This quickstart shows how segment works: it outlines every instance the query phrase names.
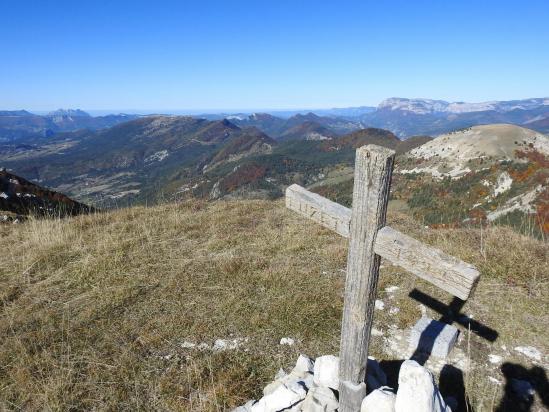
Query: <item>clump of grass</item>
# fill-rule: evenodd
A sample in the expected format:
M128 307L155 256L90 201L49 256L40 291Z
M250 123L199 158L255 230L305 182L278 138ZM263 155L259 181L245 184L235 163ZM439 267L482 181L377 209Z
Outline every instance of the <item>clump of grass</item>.
M346 240L287 211L281 202L245 201L207 203L192 201L151 207L138 207L60 220L31 220L19 225L0 225L0 409L50 410L226 410L257 396L280 367L289 368L301 352L313 356L338 352L346 249ZM448 231L425 230L402 215L390 215L391 225L480 266L483 276L475 297L464 307L478 319L497 329L503 342L526 342L545 351L548 333L540 328L547 322L547 245L502 228L490 229L483 236L485 255L480 253L478 233L471 229ZM395 267L388 266L381 271L380 288L395 284L401 287L394 301L402 308L396 319L401 328L409 326L420 316L417 307L405 293L417 286L443 300L449 298ZM216 339L248 339L237 350L218 352L181 347L182 342L213 344ZM280 338L290 336L299 343L291 347L277 345ZM376 312L376 325L396 321ZM372 346L376 357L383 358L381 341ZM481 349L471 356L485 356ZM479 393L479 405L486 397Z

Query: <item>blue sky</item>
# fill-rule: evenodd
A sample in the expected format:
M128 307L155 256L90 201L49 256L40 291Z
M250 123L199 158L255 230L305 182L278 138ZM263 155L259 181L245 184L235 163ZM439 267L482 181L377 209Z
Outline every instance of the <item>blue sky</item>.
M375 105L387 97L421 97L465 101L499 100L549 96L549 1L368 1L184 1L14 1L0 0L0 109L48 110L63 107L112 110L168 110L172 109L215 110L316 108Z

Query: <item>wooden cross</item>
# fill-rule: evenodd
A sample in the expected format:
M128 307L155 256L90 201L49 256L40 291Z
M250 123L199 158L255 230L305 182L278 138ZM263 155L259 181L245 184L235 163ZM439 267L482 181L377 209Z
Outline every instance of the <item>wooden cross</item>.
M340 348L340 363L339 412L358 412L366 392L366 370L369 340L371 331L379 271L380 257L384 258L463 300L467 300L480 276L475 267L401 233L385 225L386 214L395 152L389 149L374 145L359 147L356 152L352 210L294 184L286 189L286 207L350 239L349 244Z

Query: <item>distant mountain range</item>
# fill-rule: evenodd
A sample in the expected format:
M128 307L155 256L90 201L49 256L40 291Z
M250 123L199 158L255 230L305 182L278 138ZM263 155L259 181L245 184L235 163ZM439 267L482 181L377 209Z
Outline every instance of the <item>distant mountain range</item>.
M522 100L502 101L496 101L476 103L456 102L449 102L441 100L421 99L393 98L389 98L380 103L377 110L387 110L411 112L415 114L440 114L444 113L459 114L475 112L480 112L493 111L501 113L505 113L517 110L533 110L543 108L548 109L549 103L549 98L535 98Z
M84 129L96 130L113 126L117 124L137 118L137 115L117 114L104 116L94 117L81 110L75 110L71 109L67 110L60 109L44 115L37 115L24 110L8 111L0 111L0 142L8 142L23 139L45 137L50 137L56 133Z
M403 142L390 132L378 129L368 129L352 132L341 136L321 124L325 119L315 115L301 115L280 121L270 115L252 116L242 120L240 126L227 119L213 121L185 116L146 116L105 129L93 131L83 130L58 134L48 139L29 140L0 145L0 164L23 176L84 201L104 206L122 201L154 201L163 197L195 196L208 198L231 197L276 197L281 195L286 185L295 182L309 185L321 180L320 176L340 164L349 165L354 161L354 148L367 143L379 144L401 151L414 147L429 138ZM259 129L254 123L277 131L277 138L273 138Z
M86 112L79 109L58 109L47 114L46 117L91 117L91 115Z
M207 115L207 119L217 119L225 117L240 125L252 125L275 137L279 137L289 128L291 123L307 121L317 123L333 133L339 135L364 128L373 127L389 130L404 139L417 135L437 135L461 128L485 124L504 123L515 124L545 133L549 133L549 98L537 98L507 101L495 101L478 103L450 102L440 100L424 99L391 98L383 101L376 107L363 107L289 112L247 113Z
M278 117L265 113L254 113L250 115L233 115L226 118L238 126L246 127L251 126L256 127L276 139L283 140L296 140L300 139L309 140L320 140L333 137L354 131L361 128L360 122L354 121L339 117L333 117L321 116L310 112L306 114L297 114L287 119Z
M209 199L232 198L278 198L289 184L298 183L348 206L351 200L355 149L366 144L376 144L395 149L398 155L391 196L395 202L431 226L504 219L521 228L530 219L537 219L535 226L549 232L549 137L536 131L509 124L497 124L467 127L433 138L426 135L413 136L403 140L390 131L379 128L360 128L362 123L339 117L319 116L313 113L299 114L286 119L260 113L213 120L187 116L144 116L100 130L84 129L56 134L48 138L27 138L0 144L0 164L15 174L69 195L82 202L103 207L132 203L153 203L159 200L195 197ZM395 113L403 117L424 118L437 115L432 110L451 110L439 102L403 103L394 101L369 114ZM541 112L544 106L517 108L508 106L492 107L491 113ZM466 112L470 116L486 111Z
M389 130L403 138L418 134L437 135L461 128L484 124L505 123L520 125L545 133L549 132L549 98L542 98L521 100L473 103L455 102L451 103L439 100L390 98L382 102L375 111L361 116L359 120L364 124Z
M320 139L338 136L369 127L386 129L403 139L418 135L429 135L434 136L462 128L485 124L506 123L522 126L544 133L549 133L549 98L536 98L519 100L472 103L425 99L388 98L375 107L368 106L300 111L276 111L265 113L229 113L207 114L194 117L210 120L220 120L226 118L239 127L254 126L276 140ZM59 110L40 116L24 110L10 111L0 111L0 142L5 142L38 137L49 137L56 133L83 129L96 130L109 127L140 117L136 115L118 114L94 117L79 109Z

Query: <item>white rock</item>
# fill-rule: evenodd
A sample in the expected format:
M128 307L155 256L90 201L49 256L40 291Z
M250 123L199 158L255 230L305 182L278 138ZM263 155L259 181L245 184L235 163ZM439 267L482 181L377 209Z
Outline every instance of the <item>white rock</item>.
M297 382L286 386L287 385L282 385L269 395L265 396L252 406L251 411L254 412L275 412L283 410L289 410L294 406L298 405L306 396L306 390L303 385L299 385Z
M194 343L186 341L185 341L180 344L181 348L186 349L196 348L194 347L198 346Z
M499 386L500 384L501 386L501 381L500 381L497 379L493 377L489 376L488 379L491 382Z
M369 395L365 397L362 403L360 412L394 412L396 396L391 388L386 387L382 387L373 391Z
M399 313L400 309L397 307L392 307L389 311L390 314L395 314Z
M516 351L524 355L529 358L539 361L541 361L541 356L542 358L541 352L537 349L533 347L529 346L519 346L514 348L515 350Z
M276 391L279 387L283 386L283 379L278 379L266 385L263 389L263 395L264 397L270 395Z
M247 403L232 410L232 412L250 412L252 411L252 407L256 401L255 400L251 400L247 402Z
M315 387L314 378L313 374L307 374L304 378L299 381L298 383L305 386L306 390L309 390Z
M455 345L460 331L455 327L442 322L433 320L427 317L422 317L414 326L411 330L409 338L409 349L412 351L418 350L418 351L435 357L446 358Z
M375 309L379 310L383 310L385 305L383 301L379 300L375 300Z
M320 387L313 387L308 393L302 405L302 411L307 412L333 412L337 411L339 404L336 397L334 393L330 388Z
M288 375L287 374L284 370L285 369L280 368L276 375L275 376L275 380L278 380L283 378Z
M287 337L282 337L280 341L280 345L286 345L291 346L295 344L295 340L291 338Z
M408 360L403 362L399 374L399 388L396 396L395 407L395 412L451 412L451 408L447 407L439 391L435 384L433 376L430 371L423 367L413 360Z
M253 407L250 408L250 412L266 412L266 404L260 400L251 406ZM263 397L262 399L264 399Z
M383 336L384 334L382 330L379 330L375 328L372 328L371 331L371 335L373 336L380 337L378 336Z
M488 356L489 362L493 364L497 364L501 363L502 359L502 357L498 355L493 354L489 354Z
M218 351L233 350L237 349L241 346L248 341L248 338L238 338L234 339L217 339L214 343L213 347L212 348L213 351Z
M498 176L496 186L494 189L494 196L497 196L507 191L511 188L513 181L511 177L508 172L504 171Z
M264 396L272 394L280 387L284 385L291 386L301 381L308 388L313 387L313 378L314 362L306 356L300 355L293 370L287 375L281 368L275 377L275 380L264 387L263 392Z
M314 383L318 386L322 387L326 387L338 390L339 384L339 358L335 356L331 355L326 355L317 358L314 365Z
M393 293L400 289L399 288L398 286L390 286L386 288L385 287L385 291L388 293Z
M304 355L300 355L293 370L293 372L303 373L307 373L308 372L313 373L314 369L315 362L310 358Z

